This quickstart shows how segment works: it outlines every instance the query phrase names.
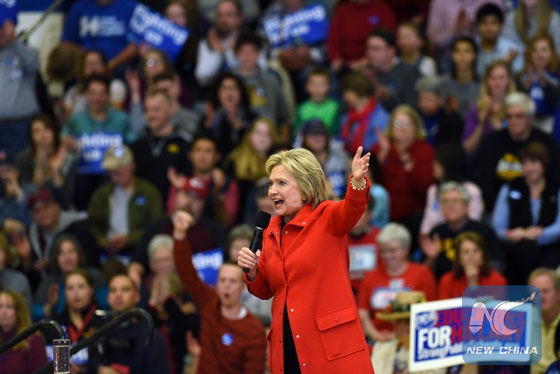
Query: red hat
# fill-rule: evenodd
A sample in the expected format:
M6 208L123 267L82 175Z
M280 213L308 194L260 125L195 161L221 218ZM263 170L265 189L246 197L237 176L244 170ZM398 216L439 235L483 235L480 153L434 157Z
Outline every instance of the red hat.
M183 191L188 192L196 192L200 199L206 199L206 197L208 193L208 187L200 178L196 177L192 177L187 179L182 188Z
M46 188L41 188L36 192L32 194L28 197L27 206L28 204L28 209L33 209L34 205L38 202L49 203L53 201L54 201L54 199L52 193Z

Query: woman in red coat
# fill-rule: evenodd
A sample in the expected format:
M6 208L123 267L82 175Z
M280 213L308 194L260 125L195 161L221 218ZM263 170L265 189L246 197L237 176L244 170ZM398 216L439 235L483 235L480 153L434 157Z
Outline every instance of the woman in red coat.
M400 105L393 110L386 135L378 131L378 143L374 146L373 151L381 168L381 177L379 182L387 189L390 197L390 214L393 221L403 222L413 213L421 212L424 207L428 187L434 182L433 173L434 151L431 145L424 140L425 135L422 120L416 111L408 105Z
M352 172L345 199L337 202L326 201L325 177L320 164L308 150L298 149L277 153L269 158L266 165L270 185L268 194L273 203L275 215L264 233L262 250L254 254L246 247L242 248L238 258L239 266L250 269L246 276L246 281L250 292L260 298L267 299L274 296L272 308L272 325L268 338L270 342L270 365L273 374L288 373L347 374L373 373L372 367L350 283L347 235L365 210L369 194L369 183L365 177L369 163L369 153L362 157L362 147L358 147L352 163Z
M459 234L455 239L454 247L458 249L458 253L453 270L443 275L440 280L439 284L438 295L439 299L446 299L450 298L461 297L465 289L470 286L480 285L483 286L500 286L507 285L507 282L503 275L489 267L485 249L484 239L479 234L469 231Z

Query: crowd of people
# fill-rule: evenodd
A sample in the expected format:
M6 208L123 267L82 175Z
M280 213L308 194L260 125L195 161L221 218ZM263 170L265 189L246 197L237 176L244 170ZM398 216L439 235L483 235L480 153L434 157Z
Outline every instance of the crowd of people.
M63 324L73 344L85 338L114 315L137 306L149 310L157 327L149 347L142 345L146 326L135 320L73 358L71 373L262 373L283 368L275 354L267 355L267 346L282 346L281 333L266 335L271 325L293 341L283 349L299 348L291 363L302 370L319 354L324 361L339 358L336 344L301 356L297 319L282 322L282 313L291 314L279 273L272 285L248 284L257 297L246 289L237 256L250 243L258 210L276 214L284 202L272 201L271 191L277 187L266 161L279 151L304 148L319 162L326 179L324 200L343 201L351 187L354 155L370 153L366 182L370 201L347 235L351 292L372 357L388 357L375 344L400 339L399 324L382 313L405 291L422 291L411 299L428 301L458 297L471 285L533 285L542 291L543 330L542 361L530 368L532 374L557 373L560 311L560 205L560 2L556 0L138 0L179 28L188 30L188 38L177 54L131 39L127 29L137 5L134 0L67 0L60 42L42 61L37 51L16 38L17 1L0 0L0 327L1 343L40 319L49 317ZM35 335L0 357L0 373L30 373L47 364L50 340ZM330 267L329 258L306 259L304 272L314 265ZM319 247L306 256L321 256ZM280 247L287 248L288 229Z

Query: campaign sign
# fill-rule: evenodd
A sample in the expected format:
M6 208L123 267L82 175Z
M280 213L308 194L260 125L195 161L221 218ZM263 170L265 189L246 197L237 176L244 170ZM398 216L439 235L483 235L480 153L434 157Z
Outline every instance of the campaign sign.
M409 371L427 370L448 367L463 364L461 337L462 323L462 298L456 298L447 300L415 304L411 306L409 365Z
M223 253L221 248L216 248L203 252L193 254L192 259L193 265L197 271L199 278L207 284L211 286L215 286L217 282L218 274L220 268L223 263Z
M463 349L463 356L466 363L482 365L514 364L519 365L530 365L538 363L541 357L541 294L534 286L472 286L467 288L463 294L463 321L462 325Z
M165 52L171 61L174 61L188 38L189 30L173 23L166 19L158 13L143 5L138 4L135 8L130 21L127 35L130 41L136 44L147 44L157 49Z
M371 243L365 244L357 244L349 245L349 252L350 264L349 268L351 279L357 279L361 277L368 271L375 269L377 264L376 265L377 256L376 258L377 246Z
M102 167L103 158L107 150L112 146L119 146L123 144L123 137L121 133L111 133L103 131L91 134L83 134L77 137L77 140L80 148L77 169L77 174L103 174L107 172Z
M272 47L285 47L295 45L307 45L321 42L326 39L328 30L328 20L327 13L321 4L315 4L303 8L293 13L289 13L281 16L274 16L266 18L263 22L264 30Z

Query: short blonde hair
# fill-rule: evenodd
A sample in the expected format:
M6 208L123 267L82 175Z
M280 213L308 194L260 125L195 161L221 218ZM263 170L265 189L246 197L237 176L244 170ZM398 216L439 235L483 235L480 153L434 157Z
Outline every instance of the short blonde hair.
M310 204L315 208L323 201L327 200L327 192L324 172L319 162L309 150L301 148L278 152L270 156L266 163L265 167L267 175L270 176L272 169L276 166L283 165L291 175L295 178L298 185L302 192L302 196L304 204Z
M400 248L404 249L409 250L410 245L411 241L411 236L409 232L405 226L397 223L389 223L385 225L378 235L376 239L377 243L380 245L388 244L394 241Z
M393 139L394 124L397 114L404 114L408 116L412 122L414 126L415 130L415 139L420 140L425 138L425 131L423 122L420 116L416 110L408 105L404 104L396 107L392 112L387 129L387 136L391 139Z
M158 251L163 250L167 250L173 253L173 240L171 236L163 234L159 234L154 236L149 243L148 248L148 252L150 261Z

